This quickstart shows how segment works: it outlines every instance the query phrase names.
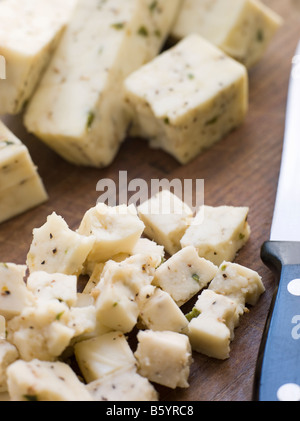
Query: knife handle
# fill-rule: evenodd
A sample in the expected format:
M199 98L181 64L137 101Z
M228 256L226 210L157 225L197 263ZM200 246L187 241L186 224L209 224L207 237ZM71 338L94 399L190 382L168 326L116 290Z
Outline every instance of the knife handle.
M278 281L274 294L266 323L262 341L259 352L254 384L254 400L261 401L300 401L300 242L265 242L261 250L262 261L274 272Z

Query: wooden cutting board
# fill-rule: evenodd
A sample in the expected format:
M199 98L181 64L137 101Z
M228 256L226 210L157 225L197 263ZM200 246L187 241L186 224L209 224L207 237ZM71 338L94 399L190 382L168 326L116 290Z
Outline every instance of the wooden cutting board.
M0 225L0 261L24 264L31 241L33 228L43 225L47 216L54 211L63 216L71 228L76 229L85 211L94 205L100 193L96 191L97 182L104 178L119 181L119 171L128 171L128 181L137 178L144 178L148 183L152 179L205 179L205 204L215 206L219 205L250 206L249 222L252 230L251 239L237 257L236 262L258 271L263 278L266 289L258 304L242 317L231 347L231 357L226 361L218 361L199 354L193 354L194 361L191 368L189 389L172 391L158 386L161 400L176 401L248 401L252 400L252 388L257 355L264 326L275 285L273 276L260 260L260 247L264 241L268 240L276 191L281 155L288 83L292 58L300 35L300 8L296 7L298 0L264 0L267 4L280 14L286 21L277 34L262 61L250 71L250 108L245 124L187 166L181 166L165 153L149 149L146 141L134 139L126 140L114 162L108 169L94 169L78 168L67 163L42 143L24 131L21 117L3 119L28 147L44 181L50 197L47 203L12 220Z

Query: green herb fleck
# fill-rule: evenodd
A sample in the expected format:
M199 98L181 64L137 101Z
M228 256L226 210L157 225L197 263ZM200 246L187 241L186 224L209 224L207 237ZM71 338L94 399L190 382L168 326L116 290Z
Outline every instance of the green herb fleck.
M38 399L37 395L29 395L25 394L24 396L23 394L23 398L27 400L28 401L38 401Z
M95 115L93 111L91 111L88 113L86 126L87 130L90 130L94 121L95 117Z
M191 80L195 78L194 74L190 73L189 72L188 77L190 80Z
M206 122L205 125L207 126L215 124L218 120L219 118L219 116L216 116Z
M263 42L264 40L264 34L263 30L259 29L257 32L257 41L259 42Z
M225 271L227 267L227 265L222 265L221 267L221 271Z
M197 274L193 274L192 277L195 281L199 282L200 280L199 276Z
M125 24L124 22L120 22L112 24L111 23L111 27L117 30L120 30L124 28Z
M147 28L145 26L141 26L138 30L138 34L142 36L147 37L149 34Z
M113 307L116 307L118 304L118 302L115 302L113 305Z
M192 319L197 317L201 314L199 310L198 310L194 307L192 310L192 311L185 315L186 319L190 322Z
M61 312L56 315L56 320L60 320L62 316L64 313L64 311Z
M14 142L7 140L2 140L4 141L0 141L6 145L4 146L10 146L16 144Z
M239 239L242 240L245 238L245 235L242 233L239 234Z
M0 263L0 266L3 266L4 268L8 269L8 264L6 263Z
M160 38L162 35L160 30L158 29L157 28L154 32L154 35L158 38Z
M154 0L149 6L149 10L152 12L155 10L158 4L157 0Z
M169 118L167 117L164 118L164 123L168 125L170 124Z

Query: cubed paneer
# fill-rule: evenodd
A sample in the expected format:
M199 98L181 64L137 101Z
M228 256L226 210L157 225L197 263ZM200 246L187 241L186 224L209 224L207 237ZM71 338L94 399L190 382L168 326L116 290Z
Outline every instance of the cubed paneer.
M48 198L45 188L26 146L0 121L0 201L1 205L0 210L0 223L5 221L45 202Z
M179 5L179 0L159 0L154 3L150 0L108 0L104 1L94 0L79 0L71 21L66 30L50 64L38 88L29 104L25 117L25 124L29 132L33 133L67 160L78 165L101 167L109 165L117 153L121 143L125 139L130 121L128 106L123 96L123 81L133 71L158 54L174 22ZM88 25L81 24L89 21Z
M165 331L155 331L148 330L139 332L137 336L138 342L138 346L134 355L138 362L138 372L152 382L174 389L178 387L186 389L189 385L188 381L192 359L191 348L188 337L186 335L175 332Z
M158 255L161 259L161 261L163 261L165 256L165 251L163 246L158 244L154 241L150 240L147 238L140 238L135 245L132 251L132 255L141 254L145 254L149 256L154 256Z
M29 362L20 360L10 365L7 371L8 381L8 389L12 401L92 401L93 399L82 382L78 378L70 366L62 362L50 362L34 359Z
M209 286L209 289L223 295L228 297L237 302L240 313L244 313L246 304L255 305L265 290L262 280L259 274L255 271L238 264L224 261L220 266L218 271L215 277Z
M0 314L8 320L20 314L24 308L33 302L33 296L27 288L24 280L27 269L25 265L18 265L10 263L0 263Z
M82 271L83 265L94 244L95 240L93 236L87 236L81 235L70 229L64 219L54 212L46 218L48 219L42 227L33 229L33 238L27 258L27 263L30 273L37 271L44 271L50 273L62 273L68 275L77 275Z
M256 0L216 0L212 2L211 0L183 0L182 6L179 14L171 33L172 37L178 40L185 37L190 34L196 33L202 36L217 46L237 60L243 63L249 68L258 62L262 57L270 42L278 29L282 25L282 20L280 16L261 2Z
M19 354L15 346L6 341L7 340L0 339L0 393L7 392L7 378L6 371L8 366L18 359L19 355Z
M7 340L16 346L20 354L20 358L26 361L36 358L47 361L52 361L59 357L69 344L75 333L74 327L68 326L69 320L69 310L67 305L56 300L37 300L33 306L26 306L20 314L7 322Z
M234 329L238 324L239 318L236 310L237 304L233 300L209 290L205 290L198 298L193 311L196 316L191 319L188 328L188 335L193 350L213 358L220 359L225 359L229 358L230 350L230 343L234 337Z
M1 81L0 102L0 114L16 114L20 112L26 102L30 98L40 79L60 39L66 24L69 20L74 6L74 0L53 0L51 1L45 0L5 0L0 2L0 55L4 56L6 63L6 79Z
M151 285L143 287L138 295L137 301L139 309L139 316L142 323L147 329L157 331L172 331L180 333L185 333L188 323L186 317L169 294L161 289Z
M77 278L76 276L61 274L59 273L49 274L45 272L37 271L31 274L27 279L27 288L36 296L43 299L55 299L61 302L65 302L69 307L75 304L77 300Z
M144 225L137 215L137 211L134 205L127 206L123 205L112 207L100 202L97 206L90 209L86 212L77 231L79 234L87 236L91 235L95 238L95 242L91 251L88 256L85 265L90 272L94 269L94 265L107 260L120 253L131 253L133 248L143 232Z
M101 378L105 375L110 374L122 368L131 368L135 367L136 363L133 353L123 333L118 331L106 333L106 334L77 343L74 348L76 360L83 375L87 383L89 383Z
M92 382L87 385L87 389L93 398L94 401L115 401L113 402L124 401L130 402L139 401L158 401L158 394L152 384L146 378L141 376L137 373L135 368L127 368L123 369L120 369L112 373Z
M238 251L246 244L250 236L250 227L247 221L249 211L249 207L218 206L220 207L204 206L200 208L191 225L181 240L181 244L182 248L193 245L197 249L199 256L209 260L218 266L225 260L230 261L234 260Z
M189 206L182 201L179 197L167 190L162 190L143 203L138 208L138 213L145 226L144 234L150 239L163 246L171 256L180 250L180 241L182 237L192 220L193 213Z
M159 287L170 294L179 307L181 306L189 300L201 290L206 287L216 274L218 269L213 263L203 258L200 258L196 250L193 246L188 246L178 252L156 269L153 284Z
M173 156L180 164L186 164L215 143L220 140L231 131L243 123L248 109L248 75L244 66L225 54L219 49L198 35L194 34L187 37L130 75L124 82L125 94L134 114L131 134L140 137L148 139L151 147L162 149Z

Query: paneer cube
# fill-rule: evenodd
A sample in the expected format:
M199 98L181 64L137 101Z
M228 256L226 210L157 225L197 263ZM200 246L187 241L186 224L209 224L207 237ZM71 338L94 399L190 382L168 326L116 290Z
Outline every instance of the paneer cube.
M169 294L161 289L149 284L140 290L137 300L139 311L139 316L142 323L147 329L157 331L172 331L180 333L185 333L187 328L188 322L184 314Z
M234 329L238 324L239 318L236 310L237 305L233 300L209 290L204 290L195 305L194 312L199 315L191 319L188 326L188 335L193 350L211 357L218 359L225 359L229 358L230 350L230 343L234 336Z
M188 380L190 372L190 368L192 360L191 349L188 337L186 335L175 332L165 331L155 331L148 330L139 332L137 336L138 342L138 346L134 355L138 362L138 372L143 376L147 378L152 382L174 389L178 387L186 389L189 385Z
M26 306L30 305L34 300L32 294L26 287L25 280L24 282L27 267L24 265L18 265L10 263L0 263L0 314L8 320L20 314Z
M145 254L149 256L157 256L157 254L160 258L162 262L163 261L165 256L165 251L163 246L158 244L154 241L150 240L147 238L140 238L135 245L132 251L132 255L141 254Z
M45 272L41 272L37 271L32 273L27 279L27 287L34 295L38 297L46 300L53 299L66 303L69 307L73 306L77 300L77 276L66 275L58 273L54 274L49 274Z
M182 237L192 220L193 213L189 206L182 201L179 197L167 190L162 190L162 191L153 196L138 207L138 213L145 226L144 234L150 239L163 246L171 256L180 250L180 241Z
M199 256L203 257L211 261L218 266L225 260L230 261L234 260L238 251L246 244L250 236L250 227L247 221L249 211L249 207L218 206L220 207L202 206L199 210L191 225L181 240L181 247L193 246L197 249Z
M201 290L206 287L216 274L218 269L213 263L203 258L200 258L196 250L193 246L189 246L182 249L165 262L156 270L153 284L159 287L169 293L178 306L181 306L189 300Z
M0 339L0 393L8 392L7 391L7 378L6 371L9 365L11 364L19 358L19 354L15 346L3 339Z
M265 290L264 285L260 276L257 272L238 264L229 262L223 262L220 266L218 271L215 277L209 286L209 289L217 293L222 294L237 302L239 311L240 313L244 313L246 304L255 305Z
M71 401L75 402L82 401L92 401L93 399L82 382L78 378L70 366L62 362L48 362L35 359L29 362L20 360L10 365L7 371L9 393L12 401Z
M282 23L282 18L276 13L260 1L256 0L217 0L212 2L211 0L183 0L180 12L171 33L172 37L178 40L185 37L190 34L195 33L199 34L217 46L237 60L243 63L249 68L256 64L262 57L278 29Z
M198 35L194 34L187 37L130 75L124 82L125 95L134 112L131 134L150 140L150 147L162 149L173 156L180 164L186 164L215 143L220 140L231 131L242 124L248 109L248 75L245 67L228 56L216 47Z
M42 181L28 151L27 147L0 121L0 201L1 205L0 210L0 223L5 221L45 202L49 198Z
M129 368L135 368L136 362L132 351L130 348L126 338L122 332L115 331L77 343L74 348L76 360L83 375L87 383L92 382L116 371L120 369Z
M37 271L44 271L50 273L60 273L68 275L76 275L81 273L84 263L94 244L95 240L94 236L87 236L81 235L70 229L64 219L54 212L47 217L46 223L42 226L33 230L33 238L27 258L27 263L30 273Z
M94 0L79 0L71 21L66 30L50 64L38 88L29 104L25 117L25 124L28 130L45 142L67 160L78 165L101 167L109 165L117 153L121 143L125 139L130 121L127 103L124 99L122 86L125 78L134 70L157 55L161 48L173 24L179 5L179 0L159 0L154 3L147 0L108 0L104 1ZM88 25L81 24L89 21Z
M0 114L16 114L20 112L26 102L31 96L39 81L61 37L63 31L70 18L75 2L74 0L66 0L62 2L59 0L22 0L5 0L0 2L0 55L4 56L6 64L6 79L1 81L0 102Z
M91 272L94 268L95 264L105 261L120 253L131 253L133 248L143 232L144 228L144 224L138 217L136 209L133 204L129 206L123 205L112 207L108 206L102 202L97 205L86 212L81 222L77 232L82 235L95 237L95 242L91 251L85 263L86 271Z
M87 389L93 398L94 401L111 401L115 402L122 401L132 402L137 401L158 401L158 394L152 384L148 380L137 373L135 368L125 368L112 372L112 373L92 382L87 385Z

